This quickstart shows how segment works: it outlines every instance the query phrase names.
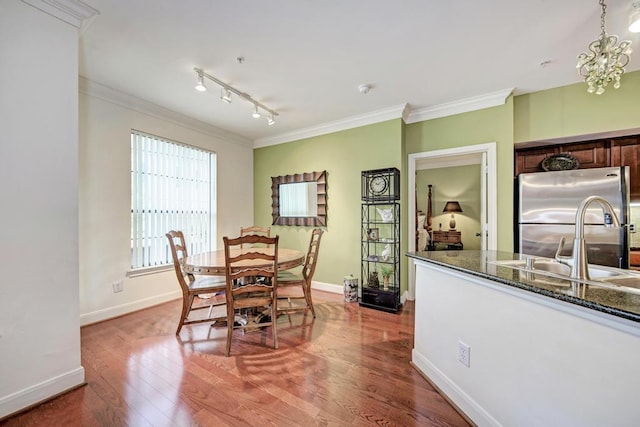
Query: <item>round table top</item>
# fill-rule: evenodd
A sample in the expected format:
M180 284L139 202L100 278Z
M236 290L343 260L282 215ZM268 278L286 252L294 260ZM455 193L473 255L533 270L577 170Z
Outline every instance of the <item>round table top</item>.
M223 249L209 252L191 255L188 256L183 263L184 272L199 275L214 275L225 276L225 251ZM305 254L297 250L282 248L278 248L278 270L286 270L304 264ZM241 249L231 249L231 256L236 256L242 253L255 252L257 251L269 254L273 254L274 248L245 248ZM252 260L251 263L256 266L266 265L265 260Z

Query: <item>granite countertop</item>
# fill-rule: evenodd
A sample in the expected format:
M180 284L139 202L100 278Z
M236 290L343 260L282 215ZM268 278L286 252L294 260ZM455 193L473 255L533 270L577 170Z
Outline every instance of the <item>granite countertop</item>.
M510 286L539 294L630 320L640 323L640 295L628 292L600 287L588 284L582 285L584 291L578 296L571 295L571 281L554 278L547 280L527 280L526 273L510 268L492 264L491 261L508 260L515 260L527 257L516 253L497 251L485 251L469 250L457 251L430 251L408 252L407 256L419 260L443 266Z

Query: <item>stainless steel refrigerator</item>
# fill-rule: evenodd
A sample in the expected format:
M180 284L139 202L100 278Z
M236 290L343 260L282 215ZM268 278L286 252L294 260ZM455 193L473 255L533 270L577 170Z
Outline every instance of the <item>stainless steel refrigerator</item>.
M629 268L629 244L628 233L629 211L629 167L611 167L607 168L584 169L520 174L518 178L519 183L518 206L518 253L554 258L561 237L565 236L565 245L561 255L571 255L575 230L575 218L577 209L581 201L594 194L604 198L612 205L621 225L620 229L604 227L604 215L599 203L592 203L587 210L585 217L585 238L589 263L624 268Z

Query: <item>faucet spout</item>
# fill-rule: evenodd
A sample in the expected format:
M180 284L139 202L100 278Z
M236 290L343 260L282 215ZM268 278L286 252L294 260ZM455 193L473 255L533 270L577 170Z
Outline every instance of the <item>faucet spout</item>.
M589 279L588 263L586 247L586 243L584 237L584 226L586 211L589 206L593 203L597 203L601 206L604 217L604 227L620 227L620 222L611 205L607 200L599 196L591 196L584 199L580 204L576 213L575 224L575 235L572 255L570 259L566 257L560 257L559 254L564 244L564 238L561 239L560 245L556 254L556 258L558 261L571 266L571 278L580 279Z

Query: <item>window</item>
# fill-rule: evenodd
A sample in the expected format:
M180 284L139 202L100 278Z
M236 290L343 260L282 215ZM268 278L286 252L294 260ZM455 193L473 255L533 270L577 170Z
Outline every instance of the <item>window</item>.
M131 136L131 268L135 270L170 264L172 260L170 249L165 234L171 230L180 230L184 232L189 254L210 251L215 240L215 153L188 146L136 131L132 131Z

